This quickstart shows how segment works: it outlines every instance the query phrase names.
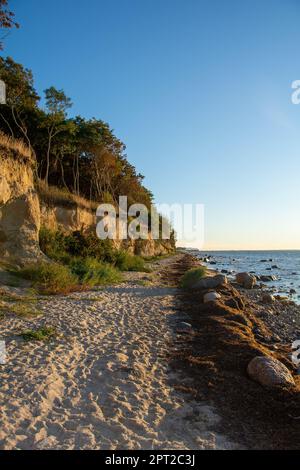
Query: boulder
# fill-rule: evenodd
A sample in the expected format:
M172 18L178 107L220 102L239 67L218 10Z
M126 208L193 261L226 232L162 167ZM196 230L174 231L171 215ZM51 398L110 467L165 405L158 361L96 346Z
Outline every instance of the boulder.
M221 298L221 295L219 293L215 292L210 292L206 294L205 294L203 299L204 303L213 302L215 302Z
M268 293L264 293L264 295L262 297L262 302L265 304L271 304L275 302L275 298L272 294Z
M224 275L220 274L212 277L205 277L197 281L192 287L193 288L206 289L213 289L228 283L227 277Z
M263 275L259 277L259 280L263 282L272 282L277 280L277 277L274 275Z
M245 288L247 289L251 289L256 285L256 281L257 281L255 276L250 274L246 272L242 273L240 273L236 274L236 282L241 285Z
M250 378L264 386L269 387L288 386L295 385L293 377L288 368L282 363L276 359L270 357L262 356L257 356L251 360L247 367L247 371Z

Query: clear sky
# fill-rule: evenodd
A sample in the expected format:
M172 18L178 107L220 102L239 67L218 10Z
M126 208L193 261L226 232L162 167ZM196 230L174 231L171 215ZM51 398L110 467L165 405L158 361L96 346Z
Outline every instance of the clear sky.
M291 103L291 83L300 77L300 2L296 0L64 0L9 0L21 26L20 30L12 32L6 40L5 53L32 69L39 92L52 85L64 89L74 102L72 113L90 117L98 117L110 123L117 136L126 143L128 158L146 178L145 183L154 193L157 203L205 203L205 249L263 249L300 248L300 107Z

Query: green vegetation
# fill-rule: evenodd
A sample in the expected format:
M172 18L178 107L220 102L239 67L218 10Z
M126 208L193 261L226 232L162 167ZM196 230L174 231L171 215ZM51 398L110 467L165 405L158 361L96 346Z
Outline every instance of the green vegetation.
M84 260L89 259L91 264L91 258L102 263L108 263L121 271L148 271L143 258L138 256L129 254L127 252L113 249L112 245L110 240L99 240L94 232L76 232L66 235L60 231L52 231L42 226L40 233L40 245L43 252L50 258L56 261L69 265L74 264L74 257L77 264L80 259Z
M181 287L186 288L188 288L194 284L206 275L206 267L202 266L199 266L201 267L191 269L184 274L181 280Z
M36 163L36 172L39 179L44 181L44 186L41 190L42 195L48 199L68 201L67 192L71 193L88 201L109 202L115 204L118 200L119 195L127 195L129 205L138 202L150 207L153 197L150 191L143 186L143 177L128 161L125 151L126 147L114 134L109 125L100 119L86 119L80 116L70 118L67 113L73 104L64 91L51 86L44 91L44 100L45 106L39 106L40 98L35 89L32 72L9 57L5 58L0 57L0 76L7 86L7 104L0 105L0 131L16 139L22 139L29 149ZM64 194L45 189L49 184L64 190Z
M121 282L122 278L121 273L117 269L110 265L97 260L93 258L85 258L87 259L79 258L74 258L69 265L71 272L77 276L83 286L90 286L90 287L98 285L110 284L114 283Z
M78 206L94 210L101 202L117 205L119 196L127 196L128 206L135 203L144 204L149 210L153 201L153 195L143 184L144 177L128 162L124 144L114 134L109 125L100 119L86 119L80 116L70 118L67 113L73 104L64 91L51 86L44 91L44 106L40 107L40 98L35 89L32 72L21 64L17 63L10 57L4 58L0 57L0 75L7 88L7 103L0 106L0 145L18 154L21 159L30 158L35 167L36 185L41 199L49 205ZM160 214L159 219L159 233L163 240L163 226L169 224ZM175 249L175 233L171 230L171 241Z
M118 251L114 254L114 258L112 261L115 266L122 271L149 272L149 268L146 267L145 262L143 258L139 256L130 254L125 251Z
M49 341L49 340L57 335L55 328L51 327L44 327L37 330L27 330L23 331L20 335L25 341Z
M43 227L40 232L40 244L41 248L46 255L55 262L49 263L44 262L30 264L14 272L17 276L31 281L33 286L40 292L46 294L53 294L68 293L76 290L99 285L104 285L122 282L122 276L121 271L134 271L149 272L149 268L147 268L143 259L139 256L131 255L124 251L118 251L113 249L109 240L103 241L99 240L93 232L85 233L77 232L67 235L59 231L51 231Z
M16 273L21 277L22 277L31 281L34 287L38 288L42 293L49 294L67 293L77 289L79 285L79 278L69 270L67 266L55 263L47 263L37 263L25 266Z
M25 302L25 304L22 300L21 303L7 304L0 304L0 312L3 314L7 313L11 313L17 316L26 318L28 317L32 317L37 316L42 314L42 312L35 307L32 303Z
M13 314L24 318L36 316L42 313L36 306L37 298L32 296L22 295L22 296L17 294L8 292L4 290L0 289L0 318L2 318L7 314Z

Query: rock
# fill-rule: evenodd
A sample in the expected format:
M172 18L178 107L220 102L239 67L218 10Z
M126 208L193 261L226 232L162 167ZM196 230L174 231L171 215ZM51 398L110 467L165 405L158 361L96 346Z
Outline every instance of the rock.
M221 295L216 292L210 292L206 294L205 294L203 299L204 303L213 302L215 302L221 298Z
M227 277L224 275L220 274L212 277L205 277L196 282L192 287L191 285L192 288L207 289L213 289L228 283Z
M218 264L214 261L210 261L209 264L211 265L215 265Z
M297 293L295 289L290 289L290 294L296 294Z
M271 304L275 302L275 298L272 294L268 293L265 293L262 297L262 302L265 304Z
M295 385L293 377L288 368L282 363L276 359L270 357L262 356L257 356L251 360L247 367L247 371L250 378L264 386L268 387L287 386Z
M264 263L268 262L268 260L267 259L263 259L259 262Z
M228 274L228 270L227 269L223 269L222 268L221 273L226 274Z
M273 275L263 275L259 277L259 280L263 282L272 282L277 280L277 277Z
M248 273L244 272L245 273L240 273L236 274L236 282L241 285L245 288L248 289L252 289L256 284L256 277Z
M280 269L279 266L275 265L274 266L273 264L272 269Z

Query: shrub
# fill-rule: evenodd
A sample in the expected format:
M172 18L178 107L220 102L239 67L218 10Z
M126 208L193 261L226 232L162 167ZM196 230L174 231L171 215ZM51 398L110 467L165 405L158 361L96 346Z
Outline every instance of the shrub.
M195 283L206 275L206 267L202 266L199 266L201 267L191 269L184 274L181 280L181 287L186 288L188 288L194 285Z
M132 271L145 272L149 270L145 267L145 263L144 260L140 256L132 255L131 255L124 251L118 251L115 255L115 263L116 267L120 269L122 271Z
M28 265L18 271L17 274L22 277L31 281L38 289L47 294L54 294L71 292L78 287L78 277L69 270L68 267L58 264L39 263Z
M119 282L122 280L121 274L117 269L110 265L97 260L92 258L79 258L77 259L73 259L70 264L70 268L73 274L75 274L80 280L83 285L90 286L109 284Z
M41 250L50 258L68 265L73 257L90 257L110 263L114 264L116 251L114 251L110 240L99 240L94 232L83 233L82 231L76 231L66 236L62 231L52 231L44 227L42 227L39 234L39 239Z
M94 232L83 233L82 231L76 231L68 235L66 235L60 231L55 232L43 227L40 229L40 246L42 251L50 258L67 265L71 264L75 257L77 263L79 258L85 259L92 258L98 261L111 264L122 271L149 271L145 266L143 258L135 255L131 255L124 251L118 251L114 249L110 240L100 240Z

